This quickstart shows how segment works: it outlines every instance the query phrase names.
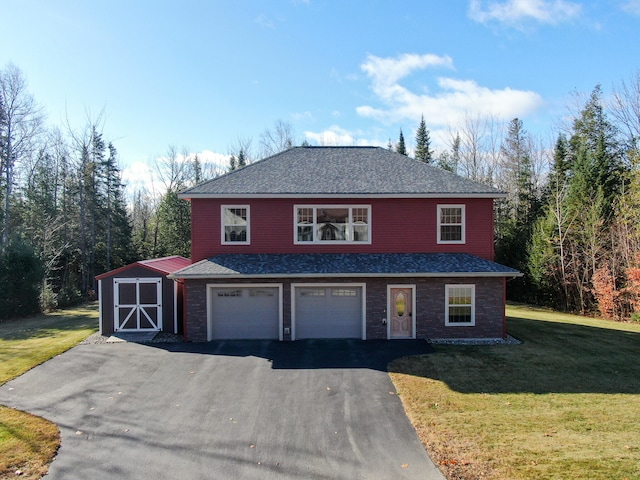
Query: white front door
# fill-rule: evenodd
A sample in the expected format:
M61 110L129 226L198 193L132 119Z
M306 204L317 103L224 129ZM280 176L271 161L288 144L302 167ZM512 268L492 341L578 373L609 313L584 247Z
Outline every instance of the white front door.
M414 336L413 295L413 289L410 285L406 287L389 287L389 334L390 338L413 338Z

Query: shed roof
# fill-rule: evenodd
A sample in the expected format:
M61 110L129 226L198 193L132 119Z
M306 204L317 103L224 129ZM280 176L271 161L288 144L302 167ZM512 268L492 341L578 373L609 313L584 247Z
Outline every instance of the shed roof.
M177 255L159 258L139 261L133 263L96 276L96 280L101 280L121 273L134 267L139 266L150 269L159 273L166 275L186 267L191 264L191 260Z
M522 275L519 271L473 255L461 253L356 254L222 254L198 262L171 274L169 278L183 278L187 279L208 278L257 277L300 277L311 276L315 277L400 276L443 277L449 276L484 277L516 277Z
M491 187L380 147L294 147L287 150L188 189L180 194L181 198L287 197L364 196L411 197L502 197L502 193Z

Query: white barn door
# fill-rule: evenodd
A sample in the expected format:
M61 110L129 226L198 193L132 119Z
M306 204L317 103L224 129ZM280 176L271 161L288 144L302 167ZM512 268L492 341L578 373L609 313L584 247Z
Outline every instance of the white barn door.
M114 283L114 331L158 331L162 329L162 278L115 278Z

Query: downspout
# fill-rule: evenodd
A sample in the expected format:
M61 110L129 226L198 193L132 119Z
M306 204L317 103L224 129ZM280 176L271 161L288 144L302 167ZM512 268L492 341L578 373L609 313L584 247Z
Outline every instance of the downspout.
M102 284L102 280L98 280L98 290L99 312L99 329L98 331L101 336L103 332L103 299Z
M507 334L506 315L506 281L507 281L506 277L503 277L503 339L507 339Z
M188 313L187 304L187 293L186 282L183 280L181 280L183 293L183 306L182 304L183 312L183 320L182 318L183 326L183 337L184 341L188 341L188 337L187 324L188 326L187 317Z
M178 285L176 281L174 279L173 284L174 282L174 286L173 311L173 315L174 319L173 326L174 333L177 334L178 332L178 323L177 325L178 320L177 316L178 310L177 312L178 306Z

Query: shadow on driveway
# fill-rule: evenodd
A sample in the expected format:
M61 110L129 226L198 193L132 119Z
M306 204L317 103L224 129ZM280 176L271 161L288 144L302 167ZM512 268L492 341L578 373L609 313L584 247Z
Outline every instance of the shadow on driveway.
M337 368L362 368L387 372L387 365L394 360L405 356L426 354L433 352L433 348L424 340L375 340L323 339L321 340L300 340L289 342L262 340L217 341L204 343L160 343L147 345L173 352L194 353L209 355L244 357L259 357L271 361L273 369L314 369Z

